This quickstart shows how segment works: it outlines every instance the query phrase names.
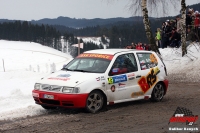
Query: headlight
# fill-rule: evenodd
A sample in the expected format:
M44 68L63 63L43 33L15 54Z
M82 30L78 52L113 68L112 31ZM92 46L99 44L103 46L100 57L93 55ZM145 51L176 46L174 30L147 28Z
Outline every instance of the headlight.
M63 87L63 88L62 92L65 93L79 93L79 88L75 87L76 88L68 87Z
M41 84L37 83L35 83L34 88L34 90L40 90L41 88Z

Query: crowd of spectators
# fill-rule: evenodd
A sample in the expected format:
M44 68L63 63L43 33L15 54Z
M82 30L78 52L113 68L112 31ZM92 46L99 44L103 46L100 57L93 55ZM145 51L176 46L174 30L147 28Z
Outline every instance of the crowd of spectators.
M158 47L159 48L176 47L177 48L181 46L181 34L183 30L183 27L185 24L184 20L179 16L177 16L176 19L168 20L167 21L162 23L162 28L157 28L157 30L155 32L155 36L156 44ZM189 8L186 15L186 46L187 46L192 43L190 42L199 41L200 39L200 13L197 11L192 10L194 9ZM140 43L131 43L133 44L124 48L130 49L149 50L150 50L150 44L143 44L139 42Z
M150 44L143 43L139 42L140 43L132 43L131 45L124 47L127 49L132 49L145 50L150 51L151 49L150 48Z
M177 16L175 20L168 20L162 24L162 30L161 30L158 28L156 32L156 38L155 36L157 46L160 48L175 47L180 47L181 45L181 34L183 30L184 22L184 20L179 16ZM199 40L200 32L200 13L197 11L194 12L194 10L189 8L187 13L186 16L186 45L189 45L190 42L198 41Z

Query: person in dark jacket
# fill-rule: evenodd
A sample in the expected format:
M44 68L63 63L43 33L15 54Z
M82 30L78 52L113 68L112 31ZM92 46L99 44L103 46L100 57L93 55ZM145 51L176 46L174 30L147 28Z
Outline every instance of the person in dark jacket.
M193 42L197 40L197 38L194 32L189 28L187 30L188 33L186 39L186 48L188 46Z
M178 48L180 43L181 37L180 39L180 35L176 30L176 28L174 28L173 27L172 32L170 39L170 43L171 41L170 46L173 47L177 47Z
M170 22L165 22L166 24L163 28L163 33L162 44L162 48L167 48L167 47L169 44L169 39L171 32L171 27L169 23Z
M186 27L191 28L192 26L192 17L190 12L188 12L186 16Z

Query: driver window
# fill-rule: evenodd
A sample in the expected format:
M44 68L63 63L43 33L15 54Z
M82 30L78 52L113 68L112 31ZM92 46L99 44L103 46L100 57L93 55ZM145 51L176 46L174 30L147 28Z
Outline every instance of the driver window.
M137 63L135 58L134 54L130 53L129 54L125 54L121 55L118 56L113 64L113 65L109 73L109 76L117 75L122 74L133 72L138 71Z

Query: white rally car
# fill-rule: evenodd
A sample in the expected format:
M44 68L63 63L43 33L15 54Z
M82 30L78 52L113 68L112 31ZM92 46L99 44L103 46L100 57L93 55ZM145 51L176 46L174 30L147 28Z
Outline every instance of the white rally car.
M99 50L94 50L88 51L78 56L71 61L66 65L61 70L51 74L47 77L43 78L35 84L34 89L32 92L33 97L36 103L40 105L46 109L53 109L57 107L74 108L86 108L86 110L92 113L97 112L107 105L123 102L144 99L150 99L153 101L161 101L166 93L168 86L168 80L166 80L167 73L165 65L162 60L155 52L129 49L101 49Z

